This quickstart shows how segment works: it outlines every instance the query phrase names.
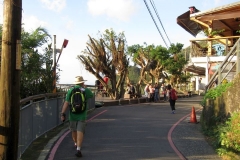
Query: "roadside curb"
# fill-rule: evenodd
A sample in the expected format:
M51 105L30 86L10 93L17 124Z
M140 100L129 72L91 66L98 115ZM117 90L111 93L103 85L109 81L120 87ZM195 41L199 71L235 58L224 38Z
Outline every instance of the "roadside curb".
M52 138L44 148L40 154L40 157L39 155L38 160L40 160L49 158L49 155L54 146L59 139L61 137L69 130L67 126L65 127L67 128L62 129L57 135ZM146 98L141 98L141 100L137 99L133 99L133 101L126 99L128 100L119 100L108 102L104 102L104 103L102 107L107 107L119 105L124 105L135 104L146 103ZM180 98L176 101L181 102L201 102L201 100L191 99ZM88 109L88 114L92 112L96 109L96 107L89 110ZM125 103L120 103L123 102ZM134 103L131 103L132 102Z
M61 136L66 132L68 132L66 131L70 129L66 128L64 130L63 128L61 132L60 132L54 137L49 141L42 151L38 158L38 160L42 160L47 158L49 155L49 153L54 145Z

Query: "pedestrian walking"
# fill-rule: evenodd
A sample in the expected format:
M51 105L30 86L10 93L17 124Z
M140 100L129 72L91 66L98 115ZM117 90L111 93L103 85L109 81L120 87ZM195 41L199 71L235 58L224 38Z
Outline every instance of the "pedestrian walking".
M150 96L148 96L149 94L149 85L151 84L147 84L144 89L144 93L147 98Z
M131 88L130 84L127 84L127 85L126 89L125 94L131 94Z
M156 102L160 102L160 97L159 92L160 88L158 84L156 82L155 87L154 100Z
M82 157L81 148L85 131L87 114L87 101L88 99L93 97L93 94L90 89L86 88L84 84L85 81L82 76L77 76L75 79L75 86L68 91L66 97L62 110L61 115L61 120L64 122L66 118L66 114L65 113L68 107L69 109L70 107L69 114L69 128L72 132L72 138L74 142L74 146L76 147L77 151L75 155L78 157Z
M162 83L161 89L163 96L163 100L166 101L167 101L167 89L164 83Z
M130 88L131 94L135 94L135 86L132 84L130 84Z
M176 90L172 88L170 84L167 86L169 101L171 107L172 113L173 114L175 114L175 109L176 111L175 107L175 103L177 99L177 95Z
M154 102L154 95L155 89L153 85L151 83L149 86L149 90L150 98L149 102Z

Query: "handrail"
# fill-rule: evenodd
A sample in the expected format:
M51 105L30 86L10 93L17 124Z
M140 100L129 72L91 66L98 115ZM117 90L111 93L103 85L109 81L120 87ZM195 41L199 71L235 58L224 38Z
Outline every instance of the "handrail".
M223 78L222 75L223 72L231 61L233 57L237 56L238 57L240 50L239 51L240 45L240 39L237 40L237 41L230 51L226 56L224 60L221 64L218 69L213 75L209 81L209 82L206 86L206 91L211 88L216 80L218 79L218 83L220 84L224 79L228 75L235 65L236 65L238 69L239 62L239 58L236 58L236 60L231 68ZM236 75L239 71L240 70L236 69L236 73L235 73Z
M62 106L65 100L66 92L58 92L56 93L49 93L31 96L20 100L21 108L20 107L19 129L19 134L18 151L19 159L21 156L32 142L37 138L41 136L62 123L59 116L61 112ZM92 98L88 100L88 110L91 110L95 108L95 97L92 97ZM68 113L69 109L65 112Z
M48 98L51 97L56 97L63 96L67 93L65 92L58 92L56 93L48 93L42 94L31 96L28 97L20 100L20 105L23 105L28 102L37 100L48 97Z

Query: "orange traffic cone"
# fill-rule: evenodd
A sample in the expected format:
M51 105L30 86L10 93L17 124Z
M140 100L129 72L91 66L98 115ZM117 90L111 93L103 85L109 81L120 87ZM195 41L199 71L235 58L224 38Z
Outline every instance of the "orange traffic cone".
M195 108L193 106L192 109L190 120L190 123L197 123L196 115L195 110Z

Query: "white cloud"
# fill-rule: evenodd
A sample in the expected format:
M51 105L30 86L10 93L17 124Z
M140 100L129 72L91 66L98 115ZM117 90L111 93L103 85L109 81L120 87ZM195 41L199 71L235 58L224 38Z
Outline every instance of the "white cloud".
M111 18L117 19L123 21L128 21L131 16L136 12L136 5L134 5L134 1L132 0L89 0L87 6L88 4L88 9L91 14L95 16L102 15L106 15Z
M66 5L66 0L41 0L41 1L45 7L49 9L50 10L57 11L57 12L62 10Z
M26 31L30 31L34 30L39 27L41 27L48 28L45 26L49 25L47 23L38 19L37 17L33 16L28 16L30 17L25 17L23 18L23 22L24 26L23 27Z
M70 21L66 22L66 27L68 30L72 30L73 26L73 24L74 24L72 20L68 20Z
M64 23L67 30L72 30L73 29L75 24L73 20L72 20L67 16L65 16L61 18L63 22Z

